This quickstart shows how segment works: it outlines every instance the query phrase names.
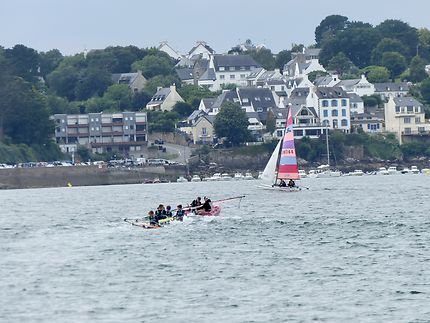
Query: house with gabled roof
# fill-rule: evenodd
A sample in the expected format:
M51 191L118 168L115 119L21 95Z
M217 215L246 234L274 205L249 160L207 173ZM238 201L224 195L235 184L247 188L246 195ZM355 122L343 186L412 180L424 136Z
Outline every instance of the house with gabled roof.
M336 74L327 74L329 75L321 76L317 77L314 81L313 84L318 87L332 87L339 83L340 80L338 75Z
M364 113L364 102L360 96L355 93L348 93L348 95L350 99L350 111L351 115L353 115L359 113Z
M238 86L247 86L247 77L258 68L261 66L249 55L221 55L217 54L211 56L209 67L214 69L216 80L214 83L212 88L209 88L213 91L217 91L221 89L223 85L234 84Z
M131 73L116 73L111 75L111 79L114 84L124 84L128 86L133 92L139 92L143 90L147 82L147 79L143 76L142 71L138 70L137 72Z
M150 110L161 111L171 111L176 103L181 102L185 102L176 90L176 86L173 85L167 88L163 88L159 87L154 95L148 103L147 102L146 108Z
M160 42L160 45L158 46L158 50L165 52L168 55L175 60L178 60L182 58L182 55L177 51L170 46L167 41Z
M429 135L430 129L430 123L425 118L425 112L424 105L414 98L409 96L399 97L390 96L388 102L384 104L385 120L385 131L395 133L401 144L403 142L404 136L419 135Z
M216 99L217 98L202 98L200 102L199 107L198 109L203 111L207 113L210 111L211 111L213 105Z
M351 128L356 129L360 129L366 133L381 133L385 131L385 127L384 112L383 110L376 107L368 107L361 113L351 114Z
M375 92L375 86L367 80L366 76L364 74L358 79L341 80L334 86L339 87L340 87L348 93L354 93L361 97L364 96L370 96L374 94Z
M410 87L409 83L405 82L397 83L388 82L386 83L374 83L375 89L375 94L381 95L380 96L382 100L388 100L390 96L397 97L402 97L407 96L409 91Z
M292 58L289 62L284 65L283 72L284 75L289 77L296 78L301 77L315 71L326 71L323 66L319 62L319 58L318 60L320 49L316 48L305 48L302 53L292 53Z
M270 71L266 70L263 68L257 68L255 72L251 73L247 78L247 85L250 86L255 86L260 87L265 85L267 81L272 80L281 80L284 76L281 74L279 69L277 69Z
M292 112L294 133L295 138L300 138L304 137L317 138L322 134L324 130L320 123L320 120L315 109L312 107L308 107L305 105L288 105L287 107L271 109L270 113L273 113L276 121L275 125L276 129L272 136L276 138L280 138L284 135L285 127L288 111L290 108Z
M208 115L205 111L201 110L195 110L187 119L177 124L177 128L181 131L189 135L192 139L194 144L209 144L213 143L215 135L213 125L215 117L211 115Z
M193 59L193 57L199 56L203 58L208 59L213 55L215 54L215 51L204 41L196 41L196 45L190 50L188 54L188 58Z

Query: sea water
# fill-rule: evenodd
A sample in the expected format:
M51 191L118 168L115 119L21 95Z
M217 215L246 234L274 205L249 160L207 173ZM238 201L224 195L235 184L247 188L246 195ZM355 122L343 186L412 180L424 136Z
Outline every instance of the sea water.
M266 191L257 187L258 181L182 183L16 190L0 191L0 322L335 322L430 322L430 176L416 175L370 176L303 180L299 183L307 188L297 193ZM187 204L198 196L208 196L214 200L245 194L245 199L223 202L220 217L191 219L155 230L144 230L125 223L122 218L141 217L160 203L167 205Z

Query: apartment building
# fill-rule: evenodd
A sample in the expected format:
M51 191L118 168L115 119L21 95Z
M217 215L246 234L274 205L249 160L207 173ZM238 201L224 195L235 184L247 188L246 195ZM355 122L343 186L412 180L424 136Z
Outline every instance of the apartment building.
M118 113L93 113L76 115L56 114L52 117L55 123L55 138L60 147L63 152L75 152L78 146L84 146L92 150L93 153L116 152L128 157L143 157L143 150L147 145L147 117L146 113L140 112L122 112Z

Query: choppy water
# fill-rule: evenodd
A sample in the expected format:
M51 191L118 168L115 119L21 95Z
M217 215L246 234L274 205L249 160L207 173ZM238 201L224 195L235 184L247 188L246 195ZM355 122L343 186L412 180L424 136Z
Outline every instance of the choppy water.
M302 184L310 188L299 193L283 193L256 189L257 182L183 183L0 191L0 322L348 322L430 322L430 177L409 175L303 180ZM160 202L175 204L190 201L197 195L208 195L215 199L238 195L247 194L238 209L238 202L225 203L220 218L200 219L155 230L144 230L125 224L121 218L139 216Z

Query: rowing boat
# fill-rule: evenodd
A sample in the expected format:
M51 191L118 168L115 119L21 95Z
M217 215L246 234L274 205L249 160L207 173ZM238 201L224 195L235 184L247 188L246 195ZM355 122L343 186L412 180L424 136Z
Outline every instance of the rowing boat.
M197 209L198 209L198 213L197 213L194 215L203 216L217 216L219 215L221 211L221 207L218 205L213 205L211 210L209 211L205 211L201 209L195 208L195 207L185 210L185 214L188 216L192 215L194 214L193 211Z

